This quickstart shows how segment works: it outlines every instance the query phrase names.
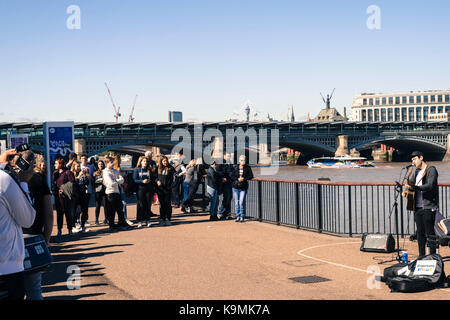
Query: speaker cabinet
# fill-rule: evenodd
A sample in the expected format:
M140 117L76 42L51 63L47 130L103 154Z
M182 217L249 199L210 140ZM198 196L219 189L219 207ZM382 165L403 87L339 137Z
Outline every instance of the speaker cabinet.
M392 234L369 234L365 233L367 234L363 234L362 240L362 244L360 250L365 252L369 252L390 253L395 250L395 240Z

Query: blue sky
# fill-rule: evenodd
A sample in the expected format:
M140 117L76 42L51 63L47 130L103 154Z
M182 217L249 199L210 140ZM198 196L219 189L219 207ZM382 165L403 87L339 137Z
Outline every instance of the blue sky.
M242 111L247 100L259 112L279 119L285 116L289 105L293 105L297 119L305 118L308 112L314 117L324 105L319 93L327 94L336 88L332 105L342 112L344 106L350 109L354 95L363 92L389 92L440 89L450 89L449 40L450 26L448 1L299 1L230 0L220 1L84 0L27 0L0 0L0 121L114 121L112 107L103 82L108 82L117 105L121 105L122 121L127 121L134 95L138 94L134 121L168 121L167 110L183 111L185 120L220 121L232 117L234 111ZM81 30L69 30L65 24L70 15L65 10L71 5L78 5L81 11ZM381 11L381 30L369 30L365 24L370 15L366 11L370 5L377 5Z

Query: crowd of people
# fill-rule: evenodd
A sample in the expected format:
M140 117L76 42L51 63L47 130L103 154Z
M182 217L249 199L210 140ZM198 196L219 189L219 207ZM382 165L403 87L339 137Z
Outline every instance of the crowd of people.
M61 239L65 219L68 236L89 231L89 207L91 199L95 201L95 225L105 224L112 230L125 230L151 226L151 217L156 215L152 210L152 204L159 204L159 224L163 226L171 226L173 208L180 208L183 213L198 213L194 208L194 202L199 185L204 181L209 202L209 214L212 221L231 218L231 202L234 195L236 207L236 222L243 222L245 215L245 201L249 180L253 179L253 173L244 156L239 159L239 165L231 165L229 154L225 156L223 164L213 163L207 168L200 159L189 161L186 165L182 153L169 157L162 155L153 160L151 151L139 158L131 176L121 169L120 156L107 156L102 159L89 158L86 154L78 155L71 153L67 162L61 158L56 159L51 174L51 185L47 185L47 173L49 169L43 159L38 157L30 150L22 152L12 149L0 155L0 203L5 204L0 206L0 289L0 300L5 291L9 299L17 299L42 300L41 285L42 271L29 273L24 272L24 236L29 235L41 235L49 246L53 227L53 207L56 211L57 238ZM136 221L128 221L126 195L136 194ZM100 222L101 207L104 211L104 220ZM219 208L219 194L224 195Z

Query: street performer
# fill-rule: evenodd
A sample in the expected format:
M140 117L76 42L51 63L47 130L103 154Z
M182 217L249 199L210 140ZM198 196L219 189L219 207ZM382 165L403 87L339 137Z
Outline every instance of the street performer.
M413 166L410 175L405 183L407 190L414 192L414 218L416 225L419 254L420 258L425 255L426 242L429 241L428 237L435 235L434 231L435 213L439 206L438 179L438 173L435 167L427 164L424 160L423 152L415 151L411 154L411 158ZM436 248L434 245L430 247L430 254L436 253Z

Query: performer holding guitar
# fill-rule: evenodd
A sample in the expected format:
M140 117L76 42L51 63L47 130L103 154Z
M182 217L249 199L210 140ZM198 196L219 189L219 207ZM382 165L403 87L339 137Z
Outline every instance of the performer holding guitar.
M407 189L402 195L414 199L413 205L408 204L408 207L412 207L414 211L414 217L416 225L419 252L419 256L424 256L428 236L435 234L434 229L435 213L439 206L438 179L438 174L437 169L433 166L429 165L425 162L423 153L419 151L415 151L411 155L413 166L408 177L408 181L404 183ZM430 247L430 254L436 253L436 247Z

